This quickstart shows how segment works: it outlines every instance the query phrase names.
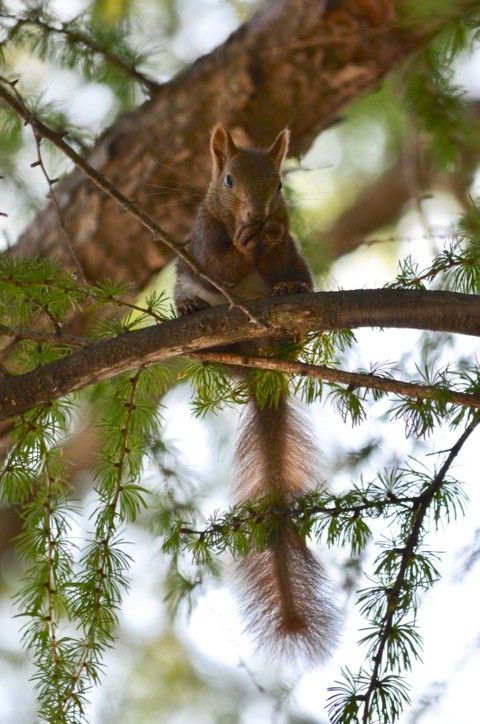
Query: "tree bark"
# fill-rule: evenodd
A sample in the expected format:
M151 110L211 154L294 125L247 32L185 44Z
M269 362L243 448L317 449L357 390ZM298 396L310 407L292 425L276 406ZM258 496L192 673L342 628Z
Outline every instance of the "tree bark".
M281 128L289 124L292 132L292 154L304 154L317 134L334 120L348 104L377 87L387 72L414 49L420 40L419 33L395 22L395 5L401 6L401 0L333 0L324 3L307 0L276 0L268 3L216 50L203 57L153 94L152 98L106 131L88 157L89 162L130 198L134 200L178 241L187 238L192 215L210 175L208 136L213 122L220 121L230 127L239 143L267 145ZM75 171L55 187L64 223L73 247L89 281L112 276L132 282L137 289L142 288L172 255L155 244L150 234L98 190L79 171ZM13 254L56 256L71 268L72 262L52 206L42 211L13 248Z
M400 289L377 289L301 294L278 298L273 297L246 303L250 312L265 325L254 324L239 308L228 312L225 306L206 309L198 313L139 330L105 341L97 341L77 352L27 373L14 376L6 374L0 382L0 421L19 414L37 405L45 404L100 380L107 379L124 372L180 355L188 356L189 352L271 335L300 334L315 330L336 330L366 326L424 329L480 336L480 295Z

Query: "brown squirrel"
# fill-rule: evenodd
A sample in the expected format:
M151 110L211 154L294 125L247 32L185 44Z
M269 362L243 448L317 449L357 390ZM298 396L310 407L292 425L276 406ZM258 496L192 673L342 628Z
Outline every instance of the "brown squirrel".
M249 628L256 636L260 650L271 654L272 648L290 661L301 657L313 660L326 658L336 638L336 619L322 567L289 523L286 509L295 497L308 491L318 463L314 445L309 435L307 426L288 400L282 396L277 407L259 405L252 389L249 414L244 421L236 453L236 482L239 500L243 501L267 496L282 522L268 548L260 553L250 553L239 565L239 576L242 590L242 606ZM212 179L198 211L185 249L214 278L240 297L247 299L309 291L313 288L312 274L289 233L289 219L282 195L281 168L288 149L290 131L284 128L268 150L237 147L227 129L219 123L212 130L210 146L213 164ZM190 314L208 306L224 304L226 299L218 289L196 274L183 260L178 260L174 299L179 315ZM232 347L257 351L262 340Z

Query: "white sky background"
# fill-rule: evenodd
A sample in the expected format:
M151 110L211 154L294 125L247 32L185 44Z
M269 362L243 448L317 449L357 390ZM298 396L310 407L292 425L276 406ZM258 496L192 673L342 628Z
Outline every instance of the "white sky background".
M426 595L419 616L420 631L425 639L423 662L416 664L409 679L414 705L433 682L449 682L447 690L436 706L418 720L423 724L472 724L477 707L480 628L478 612L478 579L475 572L462 577L462 552L472 544L480 515L480 489L478 478L478 437L468 442L454 472L464 481L471 503L464 518L431 536L431 549L444 552L438 566L444 578ZM256 682L268 688L274 685L264 666L250 661L247 640L243 637L229 588L221 587L202 598L188 625L181 620L177 627L180 636L194 652L200 667L214 670L219 664L249 680L253 692ZM166 619L153 572L162 567L160 551L153 549L150 537L136 531L132 589L122 609L122 626L128 641L147 641L157 635ZM176 442L187 463L205 478L228 476L228 449L219 457L214 425L209 427L192 419L186 389L171 393L165 415L167 436ZM340 677L340 667L347 665L354 672L363 661L365 651L356 645L364 624L349 604L342 642L329 664L300 678L292 701L293 711L310 716L312 722L327 721L323 707L327 687ZM183 26L175 42L175 51L188 62L221 42L235 28L235 16L220 0L183 0L181 14ZM33 73L33 81L59 99L67 98L72 120L98 127L113 102L110 92L93 84L82 86L72 71L49 71L37 65ZM399 257L412 253L412 242L427 264L436 241L423 242L427 228L448 228L459 212L453 201L439 195L423 205L423 217L416 212L406 214L396 233L399 238L418 240L402 244ZM332 285L351 288L380 286L396 274L390 257L363 248L339 261L332 272ZM384 420L374 419L354 430L342 421L329 403L312 408L328 466L332 466L340 445L353 449L371 434L384 429ZM393 331L381 333L363 330L357 334L360 343L352 367L383 359L396 360L415 345L416 333ZM26 668L20 681L0 660L0 724L26 724L32 720L31 703L25 693L30 672ZM333 130L325 133L306 162L325 167L318 175L319 193L333 181L334 167L341 153ZM92 707L92 724L104 724L105 701L111 700L127 671L119 654L112 654L110 668ZM18 635L7 602L2 602L0 612L2 627L1 649L15 656L20 652ZM259 724L272 720L271 703L255 704L255 711L245 703L244 724ZM403 454L408 454L411 444L405 441L403 425L388 423L387 440ZM480 63L477 58L461 70L470 92L479 94ZM478 348L478 341L459 337L452 357ZM452 437L447 434L428 441L425 450L442 450L452 444ZM227 504L228 490L219 490L208 501L210 511ZM69 15L84 5L80 0L58 1L55 5ZM171 719L168 724L192 724L191 712ZM348 484L348 478L339 473L330 482L339 488ZM239 669L239 658L248 660L251 676ZM221 426L235 427L235 415L222 418ZM212 721L200 712L195 712L196 724ZM19 220L4 222L12 236ZM322 552L327 562L335 557L335 551ZM413 719L410 711L400 721L407 724ZM472 192L480 193L480 181ZM369 161L374 161L374 147Z

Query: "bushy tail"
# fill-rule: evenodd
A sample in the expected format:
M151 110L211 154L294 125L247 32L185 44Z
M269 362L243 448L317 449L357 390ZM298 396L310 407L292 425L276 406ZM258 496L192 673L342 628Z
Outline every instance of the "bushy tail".
M260 553L251 553L239 562L237 572L241 594L241 606L248 628L255 637L260 652L269 656L276 655L289 664L302 659L316 661L324 659L330 654L337 637L336 614L329 591L329 585L322 566L295 531L285 510L295 497L304 494L315 485L319 463L319 455L301 415L283 396L277 408L268 407L260 408L252 396L249 413L243 424L236 455L238 501L267 496L273 503L276 524L272 529L269 547Z

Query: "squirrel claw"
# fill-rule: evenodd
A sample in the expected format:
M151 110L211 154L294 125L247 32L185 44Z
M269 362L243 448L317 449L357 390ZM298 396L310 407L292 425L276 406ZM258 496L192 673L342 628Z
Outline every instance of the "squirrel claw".
M286 295L302 293L311 291L311 287L307 283L298 281L282 281L274 285L273 290L273 295L276 296L286 296Z
M192 298L189 298L178 304L177 305L177 310L178 316L185 316L196 312L206 308L210 306L206 301L197 296Z

